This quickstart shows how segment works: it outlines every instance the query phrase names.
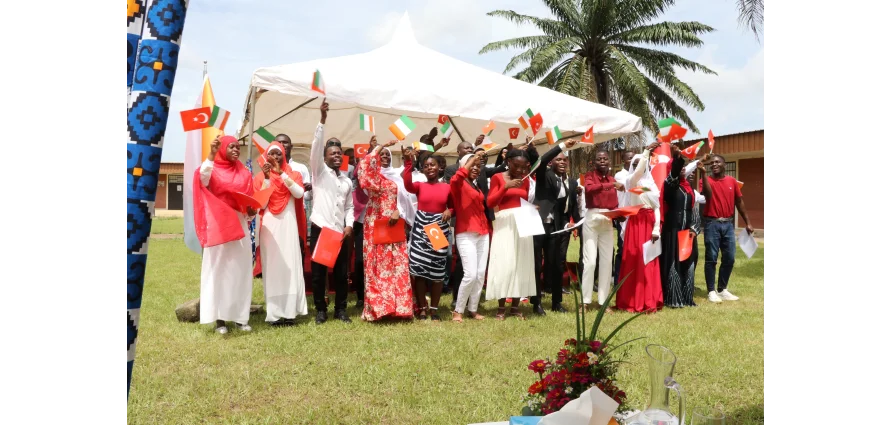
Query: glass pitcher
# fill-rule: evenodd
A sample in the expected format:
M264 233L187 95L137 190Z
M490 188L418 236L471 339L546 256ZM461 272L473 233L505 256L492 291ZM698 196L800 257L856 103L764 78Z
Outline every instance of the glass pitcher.
M641 412L628 419L625 425L678 425L685 424L685 413L684 400L681 387L672 377L677 358L668 348L658 345L649 345L645 348L648 356L651 393L649 405ZM670 413L669 406L669 390L676 391L679 402L679 418Z

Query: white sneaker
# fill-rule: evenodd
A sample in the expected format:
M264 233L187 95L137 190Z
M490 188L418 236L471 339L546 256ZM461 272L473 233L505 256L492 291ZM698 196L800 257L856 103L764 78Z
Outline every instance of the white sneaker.
M249 332L253 330L252 329L248 324L240 325L242 324L237 324L240 330L245 332Z
M226 326L220 326L215 329L216 332L222 335L224 335L228 333L228 330Z
M716 291L710 291L708 294L708 299L710 302L717 303L721 303L722 301L721 297L719 296L718 295Z
M728 290L725 289L717 294L724 300L731 301L735 301L739 299L738 297L730 293Z

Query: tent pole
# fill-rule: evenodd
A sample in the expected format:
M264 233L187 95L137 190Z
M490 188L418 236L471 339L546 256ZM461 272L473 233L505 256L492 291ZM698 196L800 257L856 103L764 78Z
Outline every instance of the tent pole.
M452 125L457 133L461 141L461 142L465 142L465 140L462 135L459 129L456 124L449 115L447 115L448 119L452 124Z
M253 144L252 139L254 131L255 109L256 95L257 91L256 87L251 87L250 99L249 112L250 116L249 118L248 133L247 137L249 138L247 142L248 152L247 161L252 161L252 146Z

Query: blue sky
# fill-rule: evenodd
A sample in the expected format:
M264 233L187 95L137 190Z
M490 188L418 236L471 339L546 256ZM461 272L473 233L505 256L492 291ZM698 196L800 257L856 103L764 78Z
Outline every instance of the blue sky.
M503 51L479 55L478 51L488 42L537 33L533 27L519 27L503 19L485 16L490 10L505 9L536 16L550 16L549 10L538 0L450 0L352 1L300 2L260 0L191 0L189 7L172 99L172 107L163 153L164 162L181 162L184 157L185 138L178 115L179 111L192 108L201 88L203 61L208 61L210 78L217 104L233 112L226 129L229 134L238 130L252 72L257 68L362 53L387 43L402 13L409 12L416 37L420 43L450 56L493 71L502 72L507 62L516 52ZM692 119L704 133L711 127L717 135L763 128L764 70L763 44L758 43L751 32L738 26L735 0L680 0L659 20L670 21L699 21L717 30L704 36L704 46L696 49L670 47L663 48L708 66L720 75L714 76L680 71L678 75L695 90L706 106L703 112L687 109Z

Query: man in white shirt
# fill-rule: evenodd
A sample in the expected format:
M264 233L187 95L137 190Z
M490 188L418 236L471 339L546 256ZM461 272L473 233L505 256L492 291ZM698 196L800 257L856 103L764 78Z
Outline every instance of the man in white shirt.
M616 229L618 234L617 241L617 253L614 258L613 271L613 283L617 284L619 281L619 271L621 263L621 258L623 251L623 230L626 225L626 218L621 218L613 221L613 225ZM629 168L635 153L626 150L622 155L623 167L614 176L615 181L624 185L629 173ZM627 192L625 187L619 189L617 194L619 202L619 208L627 207Z
M314 251L320 233L323 227L343 233L343 241L348 241L352 233L352 226L354 219L354 207L352 194L353 186L348 176L340 171L342 159L342 150L340 141L334 137L324 142L324 129L329 105L324 100L320 109L322 118L316 129L310 152L310 166L313 185L315 189L314 206L310 217L311 227L309 240L310 252ZM335 290L335 318L347 323L351 322L346 313L346 306L348 286L348 274L349 244L341 242L341 247L333 271L333 278ZM327 303L325 299L325 280L328 270L326 266L312 261L312 286L314 301L317 312L316 323L321 324L327 320Z

